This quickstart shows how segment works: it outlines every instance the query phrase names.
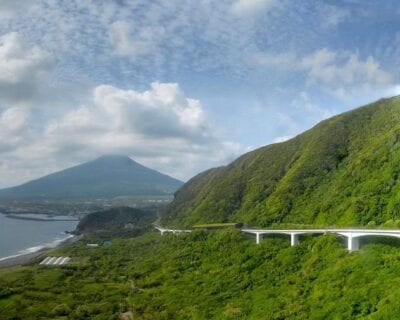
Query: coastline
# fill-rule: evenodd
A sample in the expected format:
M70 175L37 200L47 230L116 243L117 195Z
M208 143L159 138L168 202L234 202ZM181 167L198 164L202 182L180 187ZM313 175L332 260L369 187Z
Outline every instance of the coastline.
M51 218L50 216L45 218L41 217L24 216L24 214L22 213L3 213L7 218L14 219L24 220L39 221L47 221L51 222L56 221L56 222L61 221L79 221L79 219L78 218L70 219L59 219Z
M24 265L31 263L35 259L45 255L56 248L58 248L75 242L81 239L83 235L74 235L61 241L56 246L52 247L46 247L42 248L37 251L24 254L7 257L0 261L0 269L7 268Z

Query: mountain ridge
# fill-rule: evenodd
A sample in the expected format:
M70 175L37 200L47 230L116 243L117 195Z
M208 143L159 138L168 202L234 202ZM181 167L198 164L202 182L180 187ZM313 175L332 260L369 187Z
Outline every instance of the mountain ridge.
M165 195L172 194L182 183L181 181L144 166L126 156L118 155L106 155L98 158L33 180L18 186L0 190L0 199L68 199L91 198L112 198L118 196L129 196L136 195L141 196L154 195Z
M312 128L285 142L270 145L248 152L226 166L208 170L191 179L176 192L174 201L170 205L164 218L166 224L187 226L192 224L214 222L242 222L259 226L266 226L276 223L359 225L384 223L388 220L400 218L400 185L398 181L400 162L400 97L387 98L335 116L321 122Z

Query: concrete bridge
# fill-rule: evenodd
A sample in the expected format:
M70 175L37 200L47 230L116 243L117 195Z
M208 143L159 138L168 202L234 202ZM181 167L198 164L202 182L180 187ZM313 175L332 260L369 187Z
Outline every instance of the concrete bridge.
M254 234L256 237L256 243L259 244L262 239L264 235L275 234L280 234L289 235L291 240L291 245L294 246L299 243L299 236L303 234L326 234L331 233L339 235L347 238L347 247L349 251L355 251L359 250L360 245L359 240L361 237L372 236L384 236L400 238L400 230L388 230L366 229L281 229L283 230L275 229L241 229L242 232L249 234Z
M296 246L299 242L299 236L305 234L335 234L347 238L347 249L350 251L357 251L360 247L360 238L368 236L383 236L400 238L400 230L370 229L349 229L345 228L341 229L337 228L315 229L253 229L245 228L240 231L249 234L254 234L256 237L256 243L259 244L265 235L270 235L277 234L290 236L291 246ZM168 233L178 234L183 233L189 233L193 230L171 229L159 227L155 227L161 234Z
M154 228L158 230L158 232L159 230L162 236L165 233L171 233L175 234L184 233L189 233L193 230L187 230L173 229L169 229L160 227L156 227Z

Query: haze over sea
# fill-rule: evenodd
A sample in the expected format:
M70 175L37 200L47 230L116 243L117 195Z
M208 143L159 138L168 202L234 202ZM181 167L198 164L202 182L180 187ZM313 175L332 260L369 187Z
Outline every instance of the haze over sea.
M48 221L28 220L8 218L5 214L0 213L0 260L6 257L14 256L37 251L44 247L49 247L57 245L61 241L69 237L64 231L74 231L78 221Z

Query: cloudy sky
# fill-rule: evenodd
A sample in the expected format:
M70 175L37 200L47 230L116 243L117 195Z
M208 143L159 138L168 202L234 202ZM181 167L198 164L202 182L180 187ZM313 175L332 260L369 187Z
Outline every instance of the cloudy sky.
M12 186L36 177L107 154L125 154L143 164L184 180L205 169L227 163L242 153L260 146L285 140L309 128L323 119L380 98L400 94L400 3L396 0L325 0L114 0L0 0L0 187Z

